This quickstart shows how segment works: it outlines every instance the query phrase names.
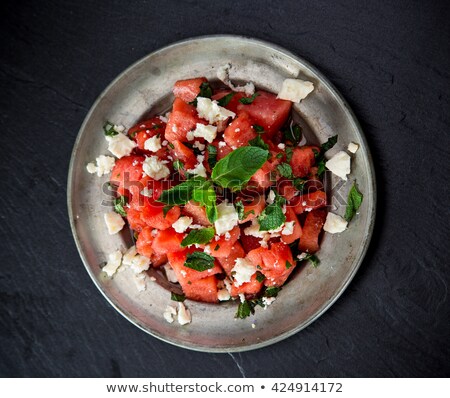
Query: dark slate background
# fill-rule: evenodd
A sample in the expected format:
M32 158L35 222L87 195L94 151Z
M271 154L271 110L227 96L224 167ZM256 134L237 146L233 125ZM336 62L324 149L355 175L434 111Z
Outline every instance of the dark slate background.
M112 376L185 377L382 376L450 376L449 258L450 90L450 8L447 1L272 1L179 1L38 1L8 0L0 4L0 117L0 177L2 182L0 296L0 376ZM309 60L335 84L353 108L367 136L375 162L379 195L375 235L360 271L345 293L325 315L299 334L273 346L251 352L229 355L192 352L163 343L139 330L115 312L97 290L83 267L71 236L66 207L66 182L70 155L76 134L92 103L110 81L132 63L156 49L182 38L219 33L241 34L274 42Z

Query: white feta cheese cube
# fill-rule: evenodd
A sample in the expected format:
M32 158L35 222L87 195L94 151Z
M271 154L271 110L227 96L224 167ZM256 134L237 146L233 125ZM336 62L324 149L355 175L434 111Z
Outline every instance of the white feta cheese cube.
M172 226L177 233L182 233L186 231L188 227L192 224L193 220L193 218L185 216L182 216L176 221L172 224Z
M202 155L198 155L197 157L197 161L199 162L195 167L194 169L190 169L186 171L189 172L189 173L200 176L205 178L207 177L206 170L203 164L204 156Z
M144 149L152 152L156 152L160 149L162 148L160 136L155 135L155 136L148 138L144 143Z
M244 258L237 258L235 261L235 265L231 271L233 274L235 287L240 287L243 283L250 282L252 275L256 273L256 268L253 263L248 260Z
M136 246L134 245L130 247L125 253L122 261L124 265L131 266L133 258L138 254L137 251Z
M285 144L283 143L279 143L278 146L279 149L284 150L285 148Z
M353 142L350 142L347 149L348 149L348 151L352 153L356 153L359 148L359 145Z
M266 310L268 306L272 304L276 299L275 297L264 297L262 298L262 302L264 305L264 310Z
M347 175L351 172L350 168L351 160L350 156L344 151L341 151L337 153L330 159L325 163L326 168L330 170L331 172L344 180L347 180Z
M217 135L217 127L215 126L209 125L205 125L197 122L196 127L192 132L190 132L193 134L188 136L191 137L203 138L209 143L213 142Z
M178 322L180 325L184 325L190 323L191 321L191 314L190 312L185 306L182 302L178 302Z
M227 301L231 298L230 293L226 288L225 288L218 290L218 300L221 301Z
M163 314L164 319L169 323L173 323L174 319L174 315L175 317L177 314L176 308L175 308L171 306L167 306Z
M146 290L146 276L144 272L143 272L133 275L134 282L138 291L141 292Z
M120 133L114 136L107 136L106 139L109 143L108 150L115 156L119 159L130 154L137 144L133 141L128 138L125 134Z
M294 102L298 103L314 90L314 86L312 82L306 81L299 79L285 79L283 82L282 87L277 97L277 98Z
M197 97L197 109L198 115L202 118L206 120L211 124L213 124L225 120L229 118L234 118L236 113L230 111L225 108L218 105L217 101L211 101L211 99L202 97Z
M206 146L198 141L195 141L193 145L193 147L199 149L200 151L204 151L206 147Z
M153 197L153 190L147 187L146 187L139 193L142 195L148 197Z
M178 282L178 280L175 272L170 265L171 264L165 264L164 267L164 271L165 269L166 276L169 282L176 283Z
M271 204L273 204L276 197L276 195L274 191L272 190L271 189L267 197L266 202L266 203L270 205Z
M93 162L89 162L91 163L88 163L86 167L88 172L92 174L93 174L97 172L97 168L95 164Z
M222 141L219 141L218 143L218 147L221 148L225 147L227 145L226 142Z
M108 255L108 260L107 264L101 269L110 277L112 277L116 272L120 266L122 262L122 254L120 250L118 250Z
M155 180L158 180L166 178L170 175L170 169L165 165L166 161L160 161L157 156L151 156L147 157L143 163L143 169L144 173Z
M96 168L97 174L99 177L103 175L109 174L111 172L115 165L115 160L113 157L101 155L100 156L96 158L97 167Z
M113 235L117 233L122 229L125 224L124 220L123 219L118 213L114 212L109 212L105 214L104 213L104 218L108 231L109 235Z
M264 238L269 233L266 231L260 231L260 226L255 217L252 221L252 224L248 227L244 229L244 234L246 235L253 236L259 238Z
M221 235L233 229L238 223L239 218L236 210L233 204L232 204L225 201L217 206L218 217L214 224L217 235Z
M294 227L295 221L288 221L290 222L285 222L284 227L281 233L283 235L292 235L294 231Z
M326 219L325 223L323 227L324 231L331 233L338 233L342 232L346 229L348 222L340 216L333 213L329 212Z
M138 274L144 271L148 270L151 262L149 258L145 256L137 254L133 259L132 258L130 269L136 274Z

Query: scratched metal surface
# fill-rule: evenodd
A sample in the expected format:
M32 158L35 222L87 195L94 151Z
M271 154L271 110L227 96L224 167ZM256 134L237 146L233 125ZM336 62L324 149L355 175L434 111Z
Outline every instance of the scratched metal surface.
M2 7L0 70L1 87L0 104L3 132L0 173L4 182L0 225L2 264L0 271L0 376L258 376L449 376L449 244L448 210L449 184L449 48L447 44L449 8L443 1L420 5L407 2L361 4L354 1L262 3L257 9L248 2L235 3L196 1L115 3L100 1L91 4L67 1L63 3L3 2ZM345 293L327 313L299 334L265 349L235 354L208 354L184 350L152 338L123 319L98 292L83 268L71 236L66 207L66 181L70 154L78 130L92 103L109 82L130 64L162 46L184 38L218 33L242 34L274 42L305 58L320 69L348 100L361 123L374 158L379 202L374 238L360 270Z

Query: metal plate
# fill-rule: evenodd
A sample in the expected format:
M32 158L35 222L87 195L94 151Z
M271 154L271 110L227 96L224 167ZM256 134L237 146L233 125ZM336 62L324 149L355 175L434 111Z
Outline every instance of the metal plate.
M70 165L68 183L68 206L72 230L80 255L91 278L109 302L127 319L153 336L181 347L208 352L233 352L260 348L279 341L298 332L315 320L331 306L345 289L355 274L367 250L374 224L376 195L374 171L367 143L353 114L344 100L324 76L304 60L273 44L253 39L235 36L210 36L183 41L154 52L133 65L112 82L91 108L80 130L74 148ZM199 76L215 80L217 68L228 62L232 62L231 79L237 82L252 81L259 88L278 93L284 78L300 78L314 82L315 91L293 109L297 118L301 118L308 141L321 143L337 133L340 139L331 154L347 147L349 141L360 144L358 152L352 156L352 172L346 184L332 176L333 211L342 215L345 210L344 200L354 178L365 197L359 213L344 233L332 235L325 233L318 256L322 263L315 269L309 264L298 269L280 293L276 301L266 310L258 307L255 315L243 320L235 320L236 302L216 305L185 301L192 314L192 323L185 326L167 323L163 317L164 308L171 303L169 292L151 280L147 282L147 291L139 293L127 271L118 274L112 279L106 278L101 270L108 253L118 249L126 250L130 242L126 234L109 236L102 215L112 209L101 202L109 198L101 191L108 177L99 178L86 172L86 164L101 154L109 154L101 128L106 120L129 127L147 115L159 114L169 109L172 99L171 88L176 80Z

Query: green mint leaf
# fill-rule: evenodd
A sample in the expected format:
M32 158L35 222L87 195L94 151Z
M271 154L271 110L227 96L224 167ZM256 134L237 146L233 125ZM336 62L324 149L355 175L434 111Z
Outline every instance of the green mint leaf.
M285 149L286 156L286 160L289 164L292 158L293 152L293 147L287 146Z
M208 181L204 181L203 184L198 185L193 188L192 193L192 199L200 204L205 207L207 217L210 222L213 223L217 220L218 216L217 208L216 203L216 194L213 185Z
M215 231L213 227L208 227L210 228L206 228L191 230L187 236L183 239L181 243L181 247L186 247L193 244L205 244L210 242L213 238L215 234Z
M293 177L292 170L291 166L287 163L282 163L277 166L278 173L279 172L282 177L291 178Z
M330 137L325 143L321 145L321 153L324 153L331 149L337 142L338 136L339 135L337 135Z
M280 204L275 202L266 207L262 213L258 217L258 221L260 225L260 231L266 231L275 229L281 226L285 222L286 218L283 213L282 208Z
M220 245L218 244L217 244L214 249L214 251L216 251L220 249Z
M355 181L352 186L349 192L347 201L347 205L345 215L344 217L347 222L350 222L360 207L362 203L363 199L363 195L358 189Z
M318 176L321 177L325 171L325 159L323 158L321 158L317 163L318 170L317 173Z
M249 214L255 214L254 210L251 210L247 212L245 212L245 209L242 200L240 200L234 203L235 207L238 214L238 216L239 220L243 220L248 217Z
M158 124L154 124L151 129L156 129L154 130L161 128L162 126Z
M265 132L263 127L259 125L255 124L252 126L256 133L257 132L259 134L261 134Z
M291 125L286 129L283 132L284 137L287 141L291 142L293 146L297 146L301 140L302 135L302 131L300 126L296 124L295 125Z
M220 99L218 101L218 105L222 107L223 107L227 106L235 94L235 92L230 92L230 93L226 95Z
M248 300L243 301L245 302L240 302L236 313L235 316L235 317L240 319L244 319L249 316L252 312L252 309L254 313L254 311L250 304Z
M305 257L304 257L299 261L311 261L312 264L315 269L320 263L320 261L316 255L307 253Z
M173 206L171 205L165 205L163 208L163 217L165 218L168 212L171 210Z
M277 159L281 159L284 155L284 154L280 152L280 154L279 152L276 156Z
M259 94L255 92L251 97L244 97L239 100L239 102L245 105L248 105L252 103Z
M264 293L264 296L267 297L277 297L278 294L281 289L281 287L267 287Z
M265 275L264 275L259 271L257 271L256 274L256 280L261 283L262 282L266 279Z
M286 260L286 265L285 263L286 269L288 269L292 267L292 264L290 262Z
M216 147L212 145L208 145L207 148L208 154L208 158L207 160L209 165L212 170L217 162L217 149Z
M269 145L264 142L264 141L259 134L258 136L248 142L249 145L254 147L258 147L262 149L267 150L269 149ZM270 155L270 153L267 154Z
M120 196L120 197L115 199L114 202L114 211L124 217L128 216L124 208L128 202L128 200L126 196Z
M250 146L245 146L235 150L219 161L215 166L212 171L211 177L214 183L224 188L228 188L234 191L242 189L250 179L262 166L265 162L269 153L268 151L261 148Z
M175 148L173 144L169 142L168 145L171 149L174 149Z
M184 294L179 294L172 292L171 293L171 300L173 301L180 302L184 302L186 298Z
M105 136L113 137L114 136L118 135L119 133L115 130L114 125L113 123L107 121L103 127L104 132Z
M198 97L211 98L213 93L212 89L209 83L210 82L202 82L200 86L200 91L196 98L193 101L189 102L190 105L197 106L197 99Z
M206 253L202 252L194 252L188 254L184 266L195 270L201 272L210 269L214 268L214 257Z
M308 181L302 178L294 178L293 180L293 184L296 189L300 191L303 191L305 183Z
M192 197L192 193L195 187L200 186L204 184L206 180L203 177L195 176L180 184L162 192L161 196L156 201L171 205L175 205L184 204L188 202Z
M184 168L184 164L181 160L177 159L173 162L173 165L174 169L180 171L178 170L182 170Z

